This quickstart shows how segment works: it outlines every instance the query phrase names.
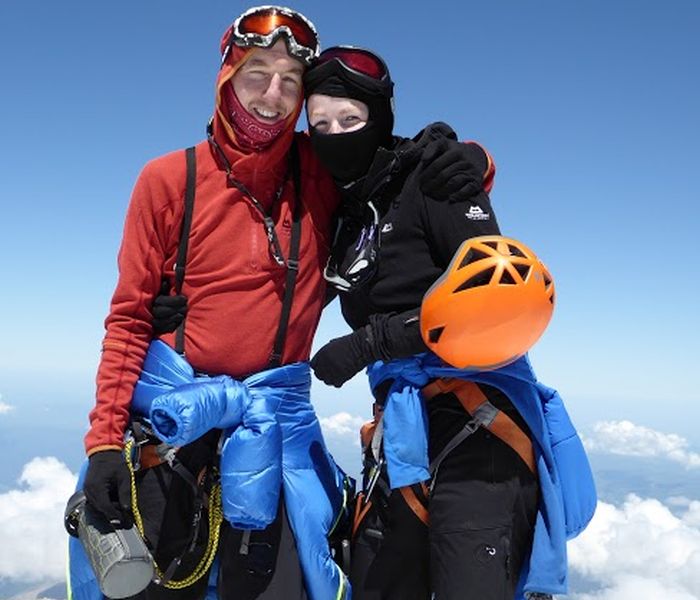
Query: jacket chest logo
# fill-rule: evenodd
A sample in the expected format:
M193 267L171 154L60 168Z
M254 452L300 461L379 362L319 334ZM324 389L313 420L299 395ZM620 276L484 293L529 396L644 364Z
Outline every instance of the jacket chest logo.
M476 205L472 205L469 209L464 215L470 220L479 221L490 220L490 213L485 213L480 207Z

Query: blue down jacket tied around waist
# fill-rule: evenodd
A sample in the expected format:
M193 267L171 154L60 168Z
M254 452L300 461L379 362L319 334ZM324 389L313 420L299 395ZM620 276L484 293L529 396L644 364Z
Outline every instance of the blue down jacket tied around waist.
M384 448L391 487L395 488L429 479L427 437L427 415L420 389L431 380L438 378L459 378L496 387L508 396L531 430L540 487L540 498L529 564L524 565L516 600L523 599L526 592L565 594L567 590L567 565L566 542L583 531L595 512L597 497L591 469L583 446L557 391L539 383L526 356L508 365L493 371L467 371L448 366L432 353L424 353L411 358L392 361L388 363L377 362L368 368L370 386L374 389L384 381L393 380L383 412Z
M350 598L350 586L343 572L331 557L328 538L349 500L345 475L335 463L325 445L318 420L310 402L311 377L308 363L296 363L254 374L241 382L227 376L197 376L187 361L163 342L155 340L149 348L140 379L135 388L132 403L132 413L150 418L152 426L162 440L175 446L181 446L193 441L212 428L224 430L220 462L222 501L225 519L239 529L262 529L275 519L281 490L294 536L309 600L341 600ZM102 599L95 582L85 581L84 569L76 564L72 587L74 600L93 600ZM72 539L76 557L81 555L78 541Z
M325 600L349 597L349 585L339 566L332 559L327 538L347 502L346 477L326 448L319 423L310 401L311 376L308 362L296 363L256 373L241 381L225 376L197 376L186 360L161 341L155 340L150 346L139 381L135 388L131 407L134 413L148 416L157 435L164 441L175 446L186 445L214 427L224 430L220 462L222 505L225 518L235 527L241 529L262 529L271 523L276 515L281 490L296 543L307 591L311 600Z

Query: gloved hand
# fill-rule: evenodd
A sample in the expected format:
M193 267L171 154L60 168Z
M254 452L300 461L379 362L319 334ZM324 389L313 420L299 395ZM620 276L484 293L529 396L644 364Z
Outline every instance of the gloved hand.
M159 335L163 333L169 333L176 330L185 318L187 311L187 298L183 295L175 295L173 296L162 294L155 298L152 307L153 323L153 331L155 335Z
M377 314L369 316L369 323L351 334L332 340L320 349L311 360L310 364L317 378L329 385L339 387L365 367L378 360L386 361L411 356L428 350L420 335L419 320L419 309L411 309L399 314Z
M421 189L424 193L437 200L447 200L453 202L465 201L483 190L483 181L488 165L488 160L484 151L476 143L464 143L444 138L440 138L429 143L424 150L421 161L423 167L419 176L419 182Z
M133 518L131 502L131 477L122 451L116 450L103 450L90 455L83 488L86 499L90 506L104 515L112 525L118 528L127 529L133 525Z
M317 378L329 385L339 388L363 368L376 360L372 349L371 328L367 326L361 328L350 334L342 337L333 339L318 351L311 360L310 364Z

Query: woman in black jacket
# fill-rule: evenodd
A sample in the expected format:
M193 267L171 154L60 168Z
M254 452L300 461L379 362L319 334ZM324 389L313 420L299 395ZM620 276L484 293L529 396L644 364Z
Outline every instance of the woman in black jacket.
M455 133L442 122L429 126L412 139L393 136L393 85L384 62L376 54L357 48L337 47L325 51L305 76L308 118L313 146L341 190L343 201L331 257L325 271L326 278L339 292L342 314L354 333L329 341L310 362L318 379L337 387L375 360L389 361L427 351L419 331L418 314L424 293L445 270L460 244L467 238L500 233L487 192L493 170L489 156L475 143L461 148L461 161L452 161ZM379 427L365 436L365 492L359 500L354 546L352 579L354 600L403 600L436 598L440 600L471 598L482 600L512 599L531 545L538 498L537 480L531 468L511 446L481 427L443 457L434 480L390 490L377 440ZM429 423L428 455L432 462L471 418L456 393L439 391L426 401ZM528 428L507 397L495 388L479 384L478 391L529 436ZM380 415L386 388L375 389L375 415ZM448 202L435 200L453 189L459 189ZM440 189L430 189L431 173L435 173Z

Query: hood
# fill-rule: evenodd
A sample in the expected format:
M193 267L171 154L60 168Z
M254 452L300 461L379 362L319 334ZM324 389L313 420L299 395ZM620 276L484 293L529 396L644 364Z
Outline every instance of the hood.
M285 175L287 168L287 157L294 135L294 129L303 105L303 97L300 96L298 107L286 118L285 130L267 147L258 151L243 148L237 140L232 126L222 108L222 90L224 85L228 85L234 75L249 58L254 48L243 48L233 45L219 71L215 87L215 101L214 112L210 124L210 135L225 156L236 179L242 182L256 197L264 205L268 206ZM210 144L212 153L219 167L225 170L226 166L213 144ZM230 37L230 27L223 35L220 48L222 55Z

